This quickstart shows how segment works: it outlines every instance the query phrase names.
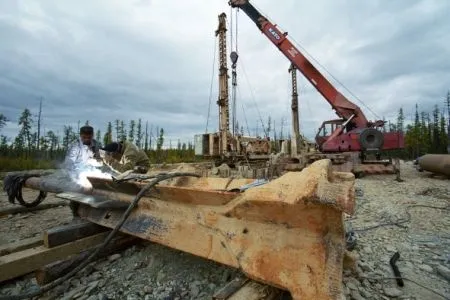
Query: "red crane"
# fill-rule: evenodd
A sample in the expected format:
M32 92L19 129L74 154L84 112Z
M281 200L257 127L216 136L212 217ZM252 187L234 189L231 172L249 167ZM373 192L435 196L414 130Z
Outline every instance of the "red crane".
M282 32L266 18L247 0L230 0L229 5L243 10L246 14L275 46L279 49L329 103L340 118L341 119L327 121L323 122L316 137L316 142L321 152L371 151L391 150L404 148L404 139L402 132L382 132L379 129L385 126L385 121L381 120L373 121L369 121L359 107L350 101L335 88L311 63L293 44L287 37L287 33ZM326 130L328 124L331 128L331 134L327 135Z

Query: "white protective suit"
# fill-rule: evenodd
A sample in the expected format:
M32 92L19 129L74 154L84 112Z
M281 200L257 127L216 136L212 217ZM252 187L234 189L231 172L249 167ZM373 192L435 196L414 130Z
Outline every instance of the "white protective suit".
M95 165L95 158L99 158L99 149L101 146L94 138L90 146L82 144L81 138L77 140L77 141L70 146L67 152L64 164L70 170L79 170Z

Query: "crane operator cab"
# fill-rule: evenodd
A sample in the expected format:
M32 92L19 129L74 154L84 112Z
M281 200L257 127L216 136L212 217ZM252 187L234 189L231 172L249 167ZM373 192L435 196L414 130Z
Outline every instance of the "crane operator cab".
M351 122L345 122L345 120L340 119L336 119L323 122L316 136L316 142L318 145L320 151L325 152L351 152L372 153L379 159L380 157L380 153L384 148L385 134L381 131L379 126L367 128L355 128Z

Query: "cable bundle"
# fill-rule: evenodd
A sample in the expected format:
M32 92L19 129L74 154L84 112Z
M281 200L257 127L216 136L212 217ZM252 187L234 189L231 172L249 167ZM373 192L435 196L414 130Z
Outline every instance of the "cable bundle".
M8 201L14 205L16 199L22 206L27 207L34 207L40 204L47 196L47 192L41 191L35 200L31 202L27 202L23 199L22 192L23 185L28 178L35 177L40 177L42 174L33 173L28 174L8 174L4 179L4 185L3 190L7 193L8 197Z

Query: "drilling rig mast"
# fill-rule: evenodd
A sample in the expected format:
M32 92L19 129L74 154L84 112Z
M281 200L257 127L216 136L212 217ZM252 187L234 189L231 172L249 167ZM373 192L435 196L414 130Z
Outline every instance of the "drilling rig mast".
M219 23L218 28L216 31L216 36L219 36L219 98L217 102L219 109L219 131L220 141L219 152L224 154L227 150L229 129L229 99L227 58L226 43L226 17L225 13L219 14Z
M292 127L291 150L291 155L296 155L298 152L298 148L300 141L299 119L298 102L297 78L296 74L297 70L295 65L291 64L289 71L291 73L292 87L292 98L291 107Z

